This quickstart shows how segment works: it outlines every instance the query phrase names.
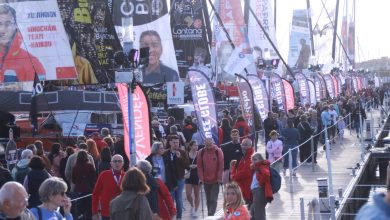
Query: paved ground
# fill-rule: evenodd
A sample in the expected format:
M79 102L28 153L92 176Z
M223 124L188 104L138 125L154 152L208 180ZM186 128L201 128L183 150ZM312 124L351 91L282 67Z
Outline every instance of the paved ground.
M312 165L302 164L297 171L297 176L292 178L292 183L291 185L288 171L286 176L282 178L282 187L278 193L274 194L274 200L271 204L267 205L267 219L275 220L280 219L284 220L301 219L300 202L300 198L303 198L304 209L305 217L308 218L308 202L314 198L318 198L318 189L317 178L328 178L328 167L326 154L320 146L317 158L318 162L314 167L314 172ZM351 168L361 161L361 146L359 140L356 135L355 131L351 132L346 128L343 142L336 140L336 143L331 145L332 149L330 153L333 184L333 194L338 198L338 188L344 191L353 177L351 175ZM184 194L184 207L186 208L182 218L188 220L193 219L190 214L190 206ZM222 214L221 210L223 199L221 189L218 204L218 214ZM374 127L378 126L379 111L374 111L373 115L374 121ZM264 153L264 143L260 143L258 152ZM204 213L206 218L207 212L205 198L203 195ZM198 219L203 219L201 208L200 207ZM370 120L371 114L367 112L367 116ZM364 146L367 144L363 142Z

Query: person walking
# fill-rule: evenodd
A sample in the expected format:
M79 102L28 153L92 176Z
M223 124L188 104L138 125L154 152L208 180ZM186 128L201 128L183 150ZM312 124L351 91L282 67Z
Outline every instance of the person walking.
M197 214L200 202L200 193L199 180L197 168L198 146L196 141L191 141L188 146L189 151L188 152L188 157L190 161L189 170L189 176L185 181L185 187L186 195L187 199L191 206L191 216L194 217L198 217L198 214Z
M212 138L206 138L204 143L205 147L199 151L199 155L197 162L198 170L198 174L200 181L204 186L206 197L208 216L214 216L217 206L218 197L219 191L219 187L222 182L222 178L224 157L222 150L217 147L214 143Z
M283 151L284 153L288 151L289 149L293 149L298 146L300 138L300 134L298 130L299 129L294 128L294 126L293 121L289 120L291 121L287 121L287 126L286 128L282 130L282 135L284 139L284 147ZM291 155L292 153L292 167L294 170L292 175L295 176L296 174L295 168L297 167L297 157L298 149L294 149L296 150L292 150ZM286 171L289 167L289 156L287 155L283 160L283 172L284 176L286 175Z

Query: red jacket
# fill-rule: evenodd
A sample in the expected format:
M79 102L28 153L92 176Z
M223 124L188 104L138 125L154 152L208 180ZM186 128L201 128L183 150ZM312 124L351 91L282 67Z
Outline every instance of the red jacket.
M170 193L168 189L161 179L157 178L156 179L156 180L159 186L158 195L158 201L159 213L159 217L163 219L164 220L171 220L174 215L176 215L176 208L175 208L173 200Z
M214 144L212 149L210 149L202 148L198 153L197 165L198 169L197 168L199 178L201 182L210 184L221 183L222 181L222 175L224 167L224 158L222 150L215 145Z
M246 201L252 201L252 196L250 187L252 182L253 172L254 171L250 169L251 161L251 157L254 152L254 150L255 149L251 148L246 151L246 153L238 163L236 166L231 166L231 179L236 182L240 186L243 196Z
M22 45L23 41L22 37L19 31L17 31L11 43L10 43L8 51L5 51L5 47L0 50L0 57L3 57L4 59L1 64L0 73L0 82L4 82L4 73L11 72L15 74L17 78L17 81L34 81L35 72L39 75L45 75L45 70L43 66L39 60L33 55L26 51ZM6 54L3 53L6 52Z
M108 170L106 170L102 172L99 176L92 194L92 213L93 215L98 213L99 202L100 203L101 209L101 215L104 217L108 217L110 216L109 207L110 201L120 194L122 192L120 188L121 182L125 173L122 170L121 172L119 181L118 185L117 183L113 176L112 169Z
M250 219L250 215L248 211L248 210L245 205L242 205L237 208L238 209L233 210L232 208L229 208L226 210L224 220L248 220Z
M263 187L264 187L265 197L268 202L271 202L273 199L273 194L271 185L270 180L270 163L268 160L264 160L255 164L253 168L251 169L255 170L256 174L257 181L258 181L260 186Z
M103 148L108 147L108 145L104 140L99 137L94 137L93 139L96 143L97 148L99 153L100 154Z
M223 132L222 128L218 127L218 136L219 140L217 141L219 141L218 146L221 146L222 145L223 137Z

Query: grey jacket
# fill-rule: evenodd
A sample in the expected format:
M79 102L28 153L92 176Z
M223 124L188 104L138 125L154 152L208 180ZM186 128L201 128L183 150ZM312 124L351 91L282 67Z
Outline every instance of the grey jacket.
M135 219L134 216L131 216L131 209L135 207L133 207L133 202L137 195L138 194L132 191L123 191L120 195L113 199L110 203L110 219L113 220L122 220L126 219L139 220L152 220L153 218L153 214L149 205L148 201L146 197L142 195L139 195L140 202L139 205L139 219Z

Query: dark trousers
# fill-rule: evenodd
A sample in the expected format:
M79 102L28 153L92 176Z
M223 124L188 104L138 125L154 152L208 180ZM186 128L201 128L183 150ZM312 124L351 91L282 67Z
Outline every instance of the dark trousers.
M266 220L266 212L265 208L267 204L267 202L265 198L265 194L264 189L263 187L259 187L252 190L253 200L253 202L250 208L251 220Z
M204 183L204 187L205 191L206 199L208 214L208 216L212 216L215 214L217 206L219 190L219 185L218 183L210 184Z

